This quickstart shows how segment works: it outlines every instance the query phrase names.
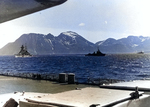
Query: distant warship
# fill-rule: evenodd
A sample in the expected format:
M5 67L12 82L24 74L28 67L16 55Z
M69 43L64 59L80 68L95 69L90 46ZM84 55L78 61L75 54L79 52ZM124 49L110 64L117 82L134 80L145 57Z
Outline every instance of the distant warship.
M107 55L101 52L100 51L98 48L97 52L92 53L91 55L91 53L84 55L87 56L103 56Z
M16 57L31 57L32 55L27 51L27 47L22 45L21 48L20 52L19 53L14 56Z
M138 52L137 54L144 54L144 52L140 51L142 52Z

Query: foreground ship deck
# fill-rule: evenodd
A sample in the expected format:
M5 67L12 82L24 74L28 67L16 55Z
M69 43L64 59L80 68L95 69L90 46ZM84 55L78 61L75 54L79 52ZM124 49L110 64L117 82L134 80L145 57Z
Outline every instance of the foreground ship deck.
M52 103L56 104L72 106L77 107L88 107L93 104L98 104L103 105L109 103L118 99L123 98L128 96L130 92L128 91L123 92L125 91L112 90L96 88L90 88L92 87L88 88L84 88L80 90L74 90L61 93L54 94L34 93L25 92L25 93L22 97L22 93L19 92L15 94L10 94L0 95L1 102L1 106L8 100L11 98L15 99L18 103L21 101L20 103L21 103L20 107L27 107L28 104L29 107L33 107L31 106L33 102L27 102L29 101L25 99L31 99L29 100L36 101L39 105L42 102L46 103L44 104L49 103L49 104L46 105L50 105L50 103ZM66 106L61 106L64 107ZM117 97L116 95L117 93ZM26 106L24 106L25 104Z
M6 94L0 95L0 102L1 100L0 106L2 106L5 102L11 98L15 99L19 104L20 107L113 107L108 105L108 104L130 97L130 93L134 92L132 91L123 90L109 89L105 89L97 87L86 87L88 88L77 89L65 92L57 93L55 94L41 93L25 92L24 94L19 92L18 92L15 94ZM114 107L149 107L150 102L149 104L150 98L149 93L144 93L143 95L138 98L129 100L123 102L113 106ZM114 86L130 86L134 87L138 85L138 84L145 83L142 85L146 85L147 83L147 87L150 83L150 81L138 81L134 82L125 83L117 84L112 85ZM96 106L93 105L98 105Z

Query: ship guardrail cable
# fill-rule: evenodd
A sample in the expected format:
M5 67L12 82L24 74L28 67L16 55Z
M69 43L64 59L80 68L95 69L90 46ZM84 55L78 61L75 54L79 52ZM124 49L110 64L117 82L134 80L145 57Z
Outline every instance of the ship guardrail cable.
M123 102L130 100L137 99L141 96L142 96L143 93L139 93L138 88L137 86L135 89L135 92L130 93L130 97L125 98L111 103L103 106L101 107L111 107Z
M113 86L105 85L101 85L100 88L111 89L121 90L134 91L135 89L135 87L131 87L123 86ZM138 87L138 91L146 92L150 92L150 88L146 88Z

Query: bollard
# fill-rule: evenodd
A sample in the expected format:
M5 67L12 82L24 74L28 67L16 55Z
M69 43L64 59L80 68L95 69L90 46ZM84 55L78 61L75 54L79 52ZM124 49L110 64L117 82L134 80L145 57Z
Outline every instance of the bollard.
M60 73L59 76L59 83L65 83L66 81L66 73Z
M75 74L73 73L69 73L68 76L68 84L74 84L75 82Z

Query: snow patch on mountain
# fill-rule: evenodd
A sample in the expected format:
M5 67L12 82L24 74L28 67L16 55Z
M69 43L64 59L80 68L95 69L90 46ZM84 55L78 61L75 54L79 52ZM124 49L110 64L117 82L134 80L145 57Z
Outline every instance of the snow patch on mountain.
M139 36L139 38L141 41L142 42L146 41L150 39L150 37L147 37Z
M98 45L102 45L105 41L102 41L98 43Z
M74 32L70 31L66 31L68 32L63 32L62 34L69 36L75 39L76 38L78 34Z
M143 42L147 39L141 39L141 42Z
M71 45L70 42L65 41L64 43L67 45Z

